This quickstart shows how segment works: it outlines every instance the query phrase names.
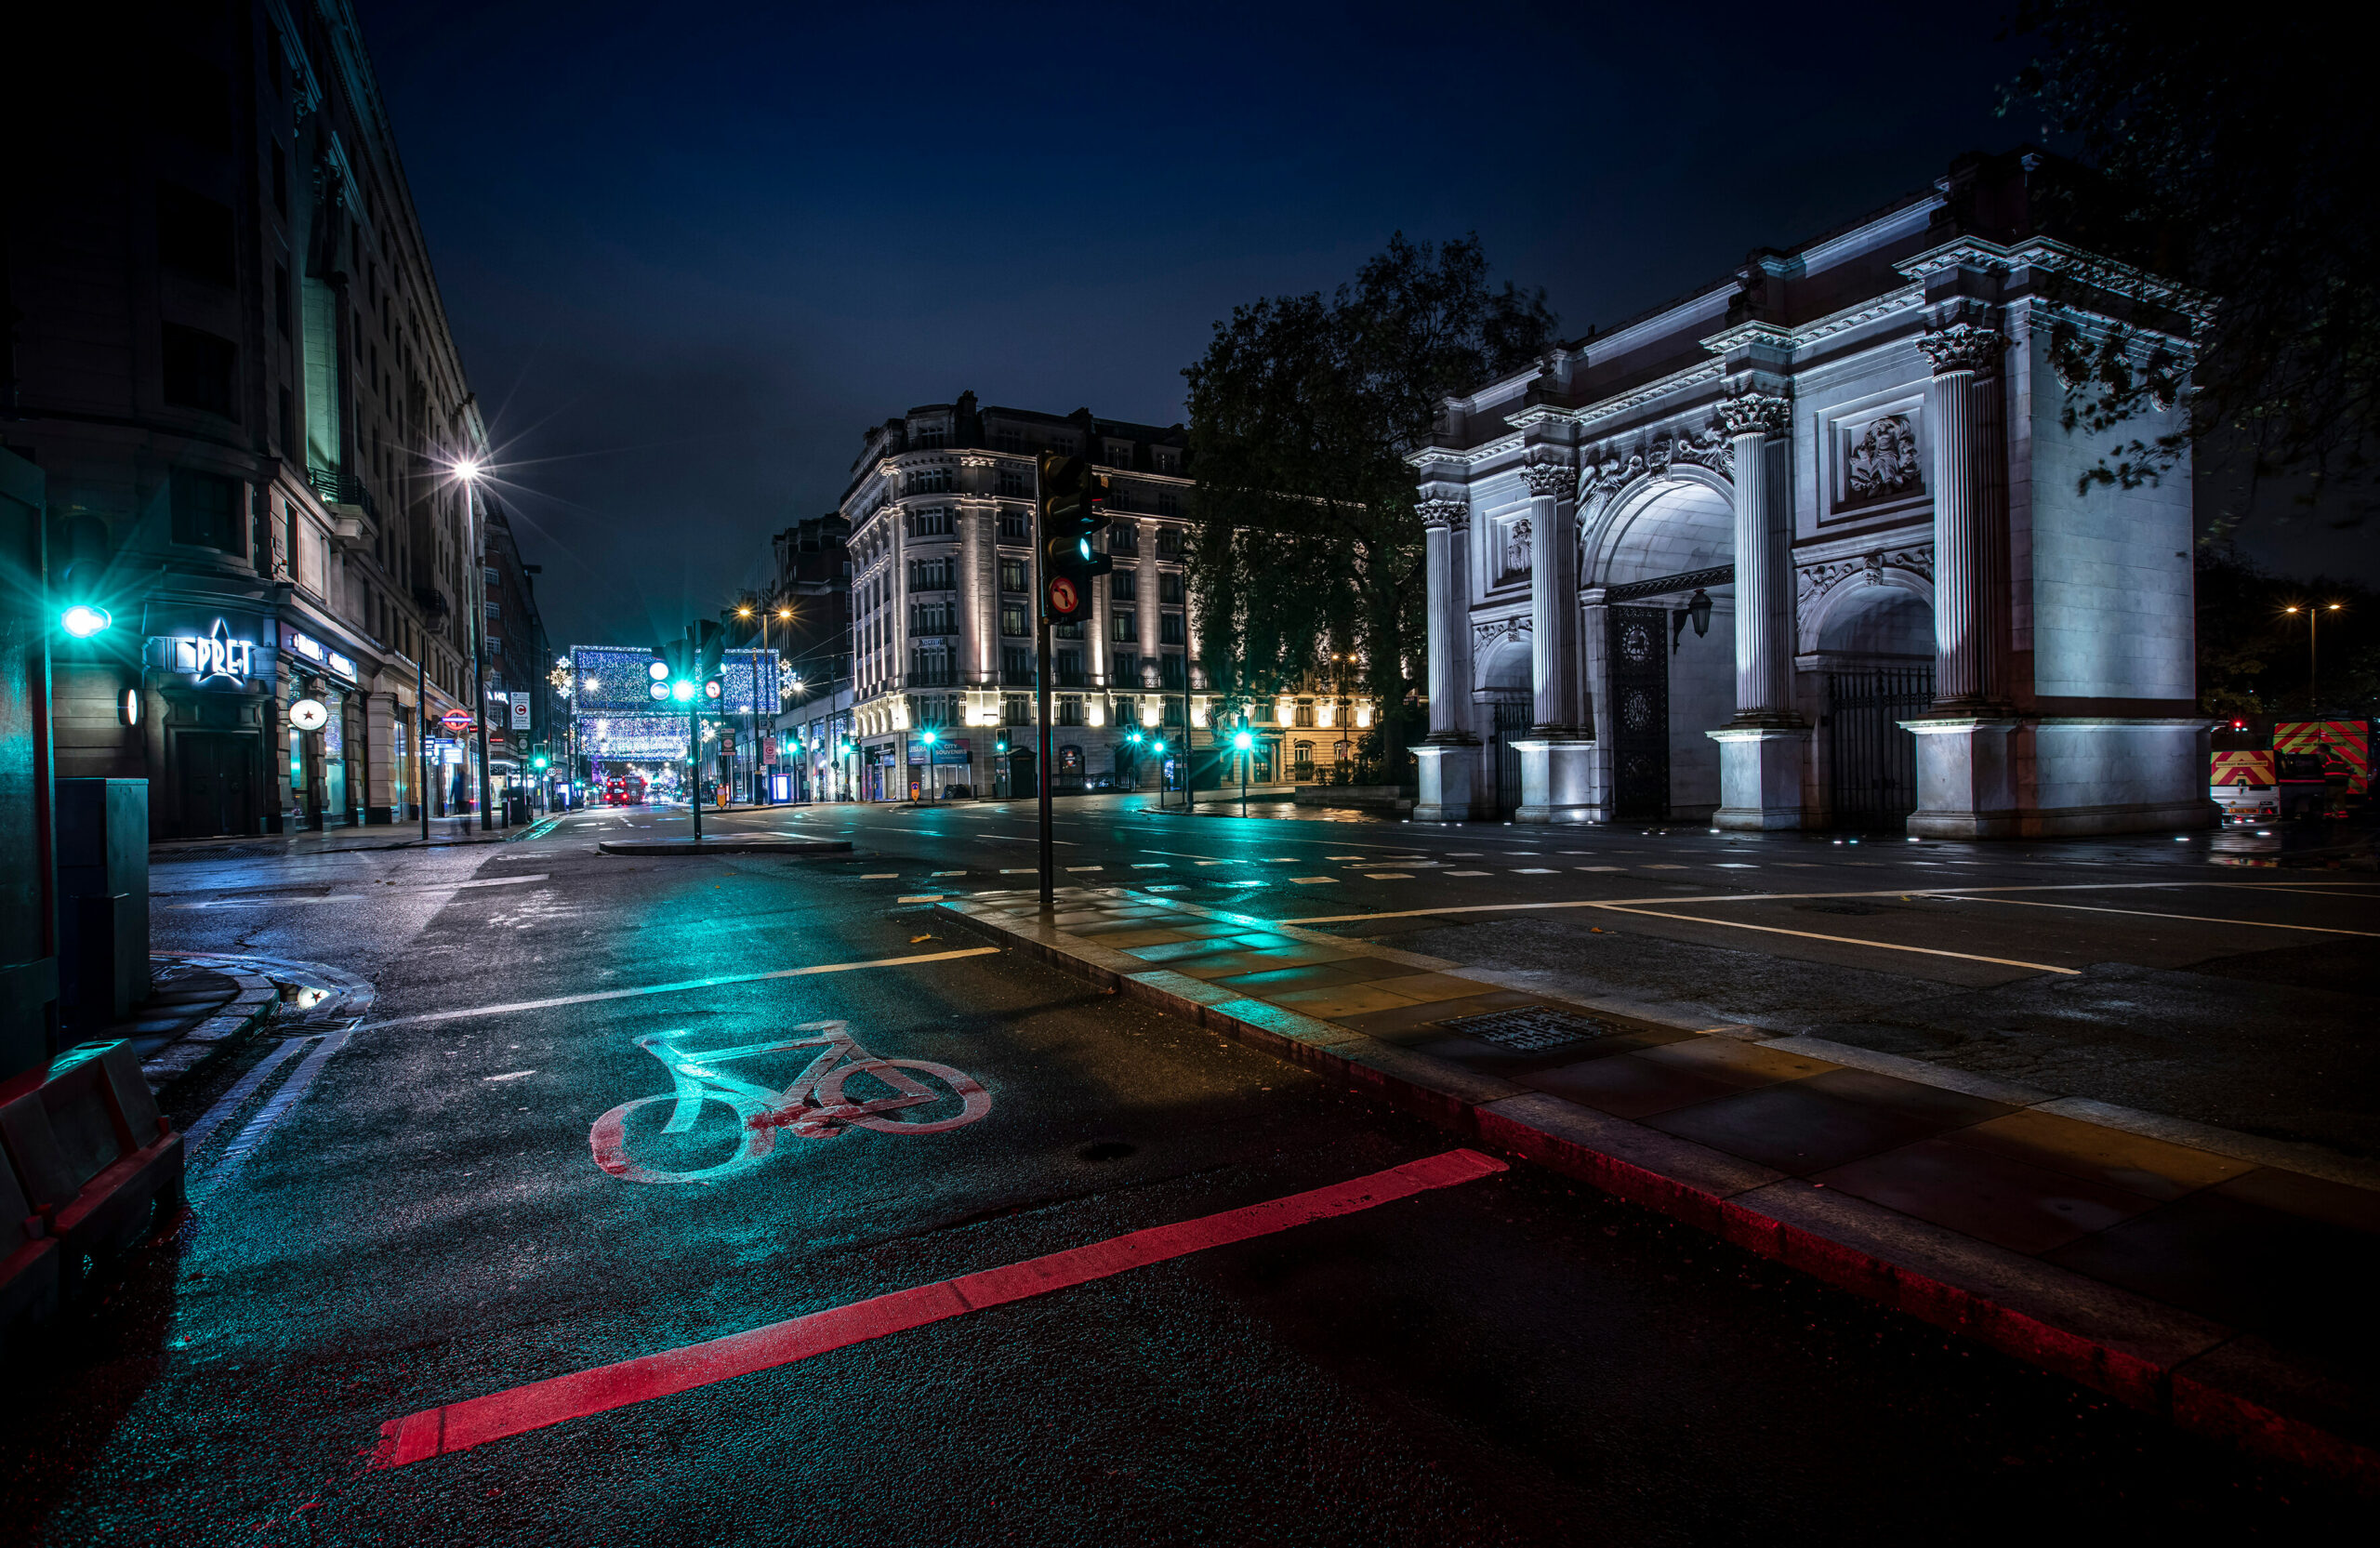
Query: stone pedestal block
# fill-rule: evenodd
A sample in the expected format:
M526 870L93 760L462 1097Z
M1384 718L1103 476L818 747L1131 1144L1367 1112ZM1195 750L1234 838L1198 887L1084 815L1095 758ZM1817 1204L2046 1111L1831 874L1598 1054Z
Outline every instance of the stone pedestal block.
M1800 828L1804 822L1804 774L1811 731L1805 726L1735 725L1705 733L1721 747L1721 805L1712 817L1712 826L1724 829L1759 831Z
M1481 750L1478 742L1469 737L1450 737L1424 743L1412 748L1418 763L1418 800L1411 817L1416 821L1445 822L1469 821L1477 815Z
M2016 742L2020 721L2013 718L1931 717L1899 723L1916 735L1917 809L1907 821L1907 832L1923 837L1963 839L2014 837L2021 830L2016 795Z
M1553 736L1516 740L1512 744L1521 756L1522 800L1514 814L1514 822L1533 824L1590 823L1605 821L1606 814L1596 804L1590 763L1593 744L1590 738Z

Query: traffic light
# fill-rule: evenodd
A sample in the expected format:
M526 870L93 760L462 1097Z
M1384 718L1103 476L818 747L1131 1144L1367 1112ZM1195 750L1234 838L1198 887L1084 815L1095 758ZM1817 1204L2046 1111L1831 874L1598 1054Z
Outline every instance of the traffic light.
M690 627L693 639L691 653L694 658L692 675L698 681L703 696L714 701L722 697L722 657L726 643L724 631L720 622L702 620Z
M1232 745L1235 749L1244 752L1250 750L1253 745L1253 737L1250 732L1245 729L1236 732L1232 738Z
M549 761L546 755L539 754L533 761L533 764L536 770L542 772L549 766Z
M1072 622L1091 615L1091 586L1096 577L1113 571L1113 562L1098 536L1112 523L1104 507L1108 495L1108 479L1079 458L1044 452L1038 460L1039 488L1038 511L1044 615L1054 622Z

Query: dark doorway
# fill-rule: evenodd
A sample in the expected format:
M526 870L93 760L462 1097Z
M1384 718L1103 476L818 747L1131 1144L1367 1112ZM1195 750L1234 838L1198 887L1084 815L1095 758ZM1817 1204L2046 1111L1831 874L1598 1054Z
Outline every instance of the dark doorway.
M1532 720L1532 699L1526 691L1503 691L1488 701L1491 711L1491 746L1494 755L1496 812L1499 818L1510 819L1522 802L1521 754L1513 745L1515 738L1526 737Z
M1613 746L1614 816L1622 821L1661 821L1669 815L1670 767L1668 686L1668 614L1667 609L1615 606L1608 609L1608 656L1611 678L1609 721Z
M1927 709L1934 696L1934 675L1931 668L1902 668L1829 674L1828 743L1832 824L1836 828L1881 830L1900 829L1916 806L1915 736L1897 723Z
M184 732L177 736L176 751L178 763L181 837L250 834L256 831L253 800L256 737L233 733Z

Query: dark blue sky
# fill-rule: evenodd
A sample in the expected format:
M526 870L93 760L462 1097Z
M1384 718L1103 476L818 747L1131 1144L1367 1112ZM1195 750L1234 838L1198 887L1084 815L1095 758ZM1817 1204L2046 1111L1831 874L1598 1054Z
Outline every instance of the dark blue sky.
M509 495L555 641L644 642L762 574L771 532L834 508L866 426L971 387L988 402L1169 423L1183 417L1181 372L1236 302L1336 285L1398 229L1423 240L1478 231L1501 276L1546 288L1567 336L1626 316L1729 271L1752 246L1790 244L1928 183L1957 152L2035 138L2038 125L1992 116L1997 86L2021 60L1990 9L1473 6L679 7L362 2L361 8L455 330L509 467Z

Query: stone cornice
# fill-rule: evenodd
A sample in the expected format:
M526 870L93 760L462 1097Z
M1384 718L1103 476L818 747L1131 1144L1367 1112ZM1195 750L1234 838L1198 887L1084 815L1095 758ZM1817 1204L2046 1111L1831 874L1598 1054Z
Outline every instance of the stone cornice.
M1725 363L1714 358L1680 370L1620 396L1573 410L1573 421L1582 428L1608 420L1669 397L1680 395L1693 388L1724 379Z
M1701 347L1712 353L1723 355L1731 350L1766 346L1789 355L1801 341L1801 335L1795 330L1763 321L1746 321L1699 340Z
M1452 467L1471 468L1522 448L1526 438L1516 432L1468 449L1432 446L1408 454L1405 459L1408 464L1419 468L1437 464Z
M2073 277L2119 298L2166 309L2188 318L2194 327L2204 329L2214 319L2216 299L2202 290L2161 277L2133 265L2099 256L2046 236L2035 236L2010 247L1974 237L1961 238L1895 263L1896 271L1918 281L1958 267L2003 275L2019 267Z

